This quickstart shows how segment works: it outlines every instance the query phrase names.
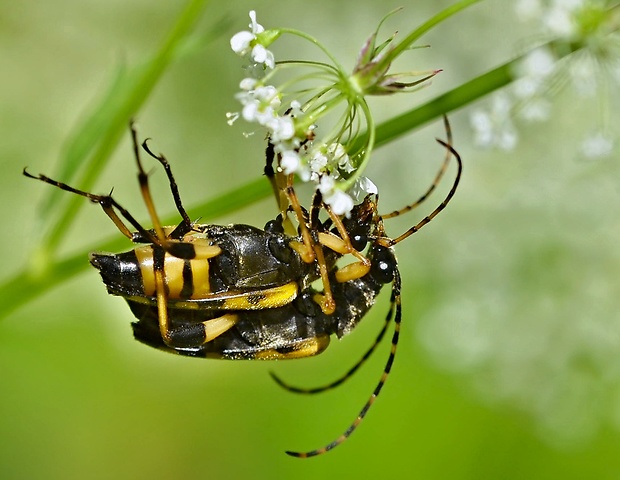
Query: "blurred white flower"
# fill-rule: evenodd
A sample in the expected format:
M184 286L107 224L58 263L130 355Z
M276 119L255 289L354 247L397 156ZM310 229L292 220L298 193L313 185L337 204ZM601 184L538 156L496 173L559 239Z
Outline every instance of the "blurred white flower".
M518 0L515 4L515 11L519 19L523 21L529 21L540 17L542 13L542 6L540 0Z
M550 117L551 109L551 102L544 98L538 97L539 98L530 99L517 111L519 117L527 121L542 121L546 120Z
M511 150L515 148L518 140L518 135L511 118L512 103L508 95L501 92L493 96L491 107L489 111L481 109L474 110L470 116L470 123L474 131L474 141L476 145L485 148L490 148L495 147L504 150Z
M614 144L613 138L611 138L601 132L596 132L586 137L582 142L581 147L582 154L587 158L592 159L596 159L609 156L613 152Z
M545 88L545 81L553 72L555 68L556 59L549 49L541 47L534 50L527 54L518 64L514 72L518 77L513 86L514 93L517 97L525 99L531 98L543 92Z
M558 91L558 87L567 83L561 76L568 77L575 91L582 97L592 97L596 95L609 95L619 89L608 86L609 81L620 83L620 40L614 26L609 24L614 13L606 0L519 0L514 7L517 18L524 21L536 22L541 34L537 41L542 39L555 42L546 46L535 48L518 62L513 72L515 78L511 86L505 90L499 106L497 97L493 98L491 108L475 110L469 118L474 131L476 144L483 147L494 147L506 150L514 148L519 137L512 118L516 116L526 121L540 121L550 118L552 106L551 96ZM581 147L582 153L589 157L596 157L610 154L614 139L605 136L606 143L598 136L596 141L592 138L587 138ZM600 130L609 131L609 121L602 106ZM578 50L560 59L558 45L566 50L579 46ZM612 103L605 97L596 103L603 105Z
M565 37L569 37L575 34L577 30L577 25L574 16L572 15L573 11L576 7L571 5L571 1L567 0L563 2L556 2L543 14L542 19L543 25L553 34Z

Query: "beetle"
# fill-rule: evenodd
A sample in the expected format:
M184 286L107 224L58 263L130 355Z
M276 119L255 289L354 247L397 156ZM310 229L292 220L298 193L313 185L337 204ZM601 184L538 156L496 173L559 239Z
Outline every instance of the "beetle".
M189 340L184 329L176 330L171 322L169 310L175 312L181 309L216 310L258 310L275 308L288 304L310 283L320 277L328 294L316 292L313 297L325 313L333 313L335 307L329 285L329 271L343 254L352 253L368 265L368 261L352 247L342 221L332 214L330 220L338 225L341 236L326 229L315 212L310 228L317 239L311 239L306 221L308 213L295 201L296 212L302 233L296 237L284 232L285 217L268 222L264 230L245 225L224 226L197 224L191 221L182 204L177 185L167 159L162 155L155 155L144 140L141 147L162 165L167 175L175 205L182 219L178 225L171 227L162 226L154 206L146 173L142 164L136 130L131 122L130 127L141 192L154 227L148 231L110 195L98 195L80 190L41 174L34 176L24 169L24 175L89 199L100 206L121 232L134 243L143 245L121 254L91 253L90 263L99 270L109 293L123 297L129 302L139 302L157 305L161 337L167 345L184 347ZM217 321L203 322L203 341L208 342L234 325L235 317L225 314ZM342 282L362 276L367 270L359 270L359 262L337 270L335 281ZM322 204L318 193L313 212L318 211ZM197 341L197 337L191 336L191 341Z
M225 311L277 308L291 302L305 285L319 277L317 262L302 262L299 252L301 242L296 238L284 234L277 221L269 222L269 229L263 230L245 225L200 225L191 221L183 206L170 166L163 155L154 155L144 141L142 147L163 166L167 174L175 205L182 219L175 227L163 227L156 213L148 182L148 177L142 165L136 131L132 123L130 127L138 172L138 179L142 195L154 227L148 231L123 207L110 195L97 195L77 189L41 174L34 176L24 169L24 175L87 198L100 206L121 232L135 244L146 244L121 254L90 254L90 263L99 270L109 293L122 296L130 303L140 302L157 305L160 334L167 345L185 347L188 341L196 341L195 332L189 334L183 329L177 330L171 322L169 311L176 313L182 309ZM224 314L218 321L203 322L203 342L208 342L234 325L234 316ZM323 261L335 262L336 254L331 250Z
M376 340L361 360L340 379L326 387L308 390L291 387L275 377L279 384L292 391L315 393L337 385L353 374L381 341L391 320L395 325L390 354L379 383L357 418L342 436L326 446L309 452L286 452L297 457L316 456L332 449L347 439L361 421L385 383L395 356L401 317L400 274L392 247L430 222L448 203L456 191L462 171L462 161L452 146L449 125L445 119L448 141L437 140L446 148L446 158L432 185L417 201L400 210L381 216L377 210L377 196L370 195L354 208L349 218L330 215L326 221L319 220L318 212L325 207L317 191L309 213L298 204L292 208L311 238L310 249L321 258L309 261L302 256L308 248L302 235L292 236L284 233L285 220L282 214L268 223L263 230L245 225L204 225L192 223L183 207L169 164L163 155L153 155L145 141L141 146L164 167L181 221L176 227L161 227L150 193L147 176L141 164L136 130L131 127L140 188L155 228L148 230L109 195L97 195L82 191L43 175L33 176L24 169L25 175L87 198L100 205L122 233L136 243L147 244L121 254L91 253L90 262L98 269L109 292L126 300L137 319L133 324L135 338L150 346L190 356L233 359L278 359L306 357L320 353L327 347L331 334L342 336L350 332L371 308L383 285L392 283L391 305L384 325ZM424 201L436 187L452 155L457 159L458 171L452 188L442 203L429 215L394 240L385 234L382 220L407 212ZM363 259L351 268L336 266L336 260L353 250ZM327 311L324 303L326 284L330 285L333 310ZM312 287L312 281L323 279L323 291ZM295 199L289 178L286 193L288 199ZM123 219L137 230L132 233Z
M274 309L237 311L232 313L238 318L234 326L211 341L200 345L172 349L163 343L157 327L158 312L155 305L136 303L130 306L138 321L132 324L135 338L150 346L184 355L209 358L274 360L306 357L320 353L327 348L331 335L342 337L350 333L373 306L384 285L392 283L390 307L383 326L375 340L359 361L340 378L328 385L312 389L292 387L272 374L277 383L289 391L300 393L318 393L339 385L352 376L380 344L390 324L395 323L390 352L381 376L371 395L353 422L341 436L323 447L306 452L286 451L288 455L300 458L307 458L324 454L346 441L361 422L381 391L392 368L399 339L402 315L401 280L396 257L392 247L419 230L444 209L455 193L462 171L462 160L449 144L440 141L457 160L458 168L456 179L443 202L429 215L394 240L386 236L382 216L377 213L377 197L369 194L361 204L354 206L351 217L356 220L354 232L366 224L369 234L356 242L369 244L365 254L369 260L371 267L363 277L339 283L335 278L337 269L331 270L330 277L336 308L333 314L326 314L313 299L316 292L312 286L305 287L291 303ZM179 311L173 316L180 328L192 329L207 319L205 311L185 309ZM428 192L415 203L384 217L393 217L411 210L412 206L425 200ZM322 228L330 227L327 221ZM215 315L222 312L209 312Z

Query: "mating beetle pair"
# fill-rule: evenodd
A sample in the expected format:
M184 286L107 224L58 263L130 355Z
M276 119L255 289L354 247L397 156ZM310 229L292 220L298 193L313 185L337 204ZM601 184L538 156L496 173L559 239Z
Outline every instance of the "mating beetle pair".
M153 224L153 229L146 229L110 195L97 195L82 191L42 175L34 176L23 170L25 175L87 198L100 205L121 232L135 243L145 244L121 255L92 253L89 260L100 272L109 293L124 297L137 319L133 324L134 337L147 345L190 356L232 359L278 359L306 357L320 353L327 347L332 334L342 336L350 332L374 304L382 285L392 283L390 308L385 323L376 340L361 359L340 379L325 387L309 390L291 387L276 379L284 387L293 391L312 393L336 386L354 373L380 342L393 319L395 325L390 353L382 375L373 393L349 428L337 439L324 447L304 453L286 452L297 457L315 456L330 450L344 441L354 431L381 390L392 366L398 341L401 317L400 275L392 247L427 224L446 206L456 191L462 168L460 157L451 145L450 130L446 120L448 142L439 141L446 149L446 157L435 180L426 193L410 206L382 217L377 213L377 196L370 195L354 208L349 218L334 216L316 193L309 213L299 205L292 187L292 176L285 180L288 206L296 214L300 235L284 234L286 218L283 214L268 223L263 230L245 225L222 226L194 224L185 212L169 164L163 156L152 154L145 142L141 146L164 167L181 221L176 227L162 227L154 207L146 174L140 159L136 130L131 129L141 191ZM383 220L410 210L426 199L439 182L452 156L456 158L458 170L453 186L443 202L427 217L395 239L385 236ZM350 252L359 261L339 269L337 260ZM273 185L283 185L282 177L270 175ZM325 222L318 218L322 208L331 214ZM322 279L323 289L312 286L316 279Z

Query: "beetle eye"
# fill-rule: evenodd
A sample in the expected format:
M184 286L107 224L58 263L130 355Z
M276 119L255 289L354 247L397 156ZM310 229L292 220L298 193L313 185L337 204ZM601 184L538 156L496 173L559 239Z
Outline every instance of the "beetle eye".
M372 248L373 261L371 268L371 273L377 282L382 283L389 283L393 281L394 277L394 272L397 267L396 259L393 253L389 248L378 246Z
M350 240L352 245L355 250L360 251L364 250L368 242L368 237L364 234L354 234L350 236Z

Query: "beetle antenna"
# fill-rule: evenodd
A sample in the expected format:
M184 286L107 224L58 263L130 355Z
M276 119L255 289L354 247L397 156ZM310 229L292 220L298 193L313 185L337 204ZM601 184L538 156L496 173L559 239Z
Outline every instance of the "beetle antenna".
M312 388L303 388L293 386L285 382L273 372L269 372L270 375L277 384L288 391L301 394L314 394L323 392L334 388L340 385L353 376L354 373L365 363L381 342L392 319L395 307L395 303L391 302L390 307L383 326L372 345L370 347L364 354L346 373L336 380L326 385Z
M307 458L323 454L333 449L347 440L360 424L380 393L390 373L395 356L399 339L401 319L402 315L400 290L401 284L400 275L396 269L392 288L391 303L395 305L394 325L395 325L391 343L391 350L384 368L383 373L372 394L356 418L346 431L338 438L322 448L306 452L285 451L288 455L300 458ZM390 311L393 311L391 306Z
M443 162L432 183L425 193L412 203L400 209L381 216L382 219L386 219L395 217L408 212L414 209L424 202L429 197L439 184L443 176L446 171L453 153L448 148L447 150ZM453 140L451 127L448 120L447 116L443 116L445 131L446 129L446 143L452 146L452 140Z
M386 238L381 238L377 240L381 245L388 247L395 245L418 231L427 224L441 212L448 204L453 197L459 184L462 173L462 161L460 156L456 150L449 144L440 139L435 140L442 145L448 150L450 154L454 156L457 162L458 168L455 180L450 190L442 203L430 214L423 219L417 224L409 229L399 236L394 239Z

